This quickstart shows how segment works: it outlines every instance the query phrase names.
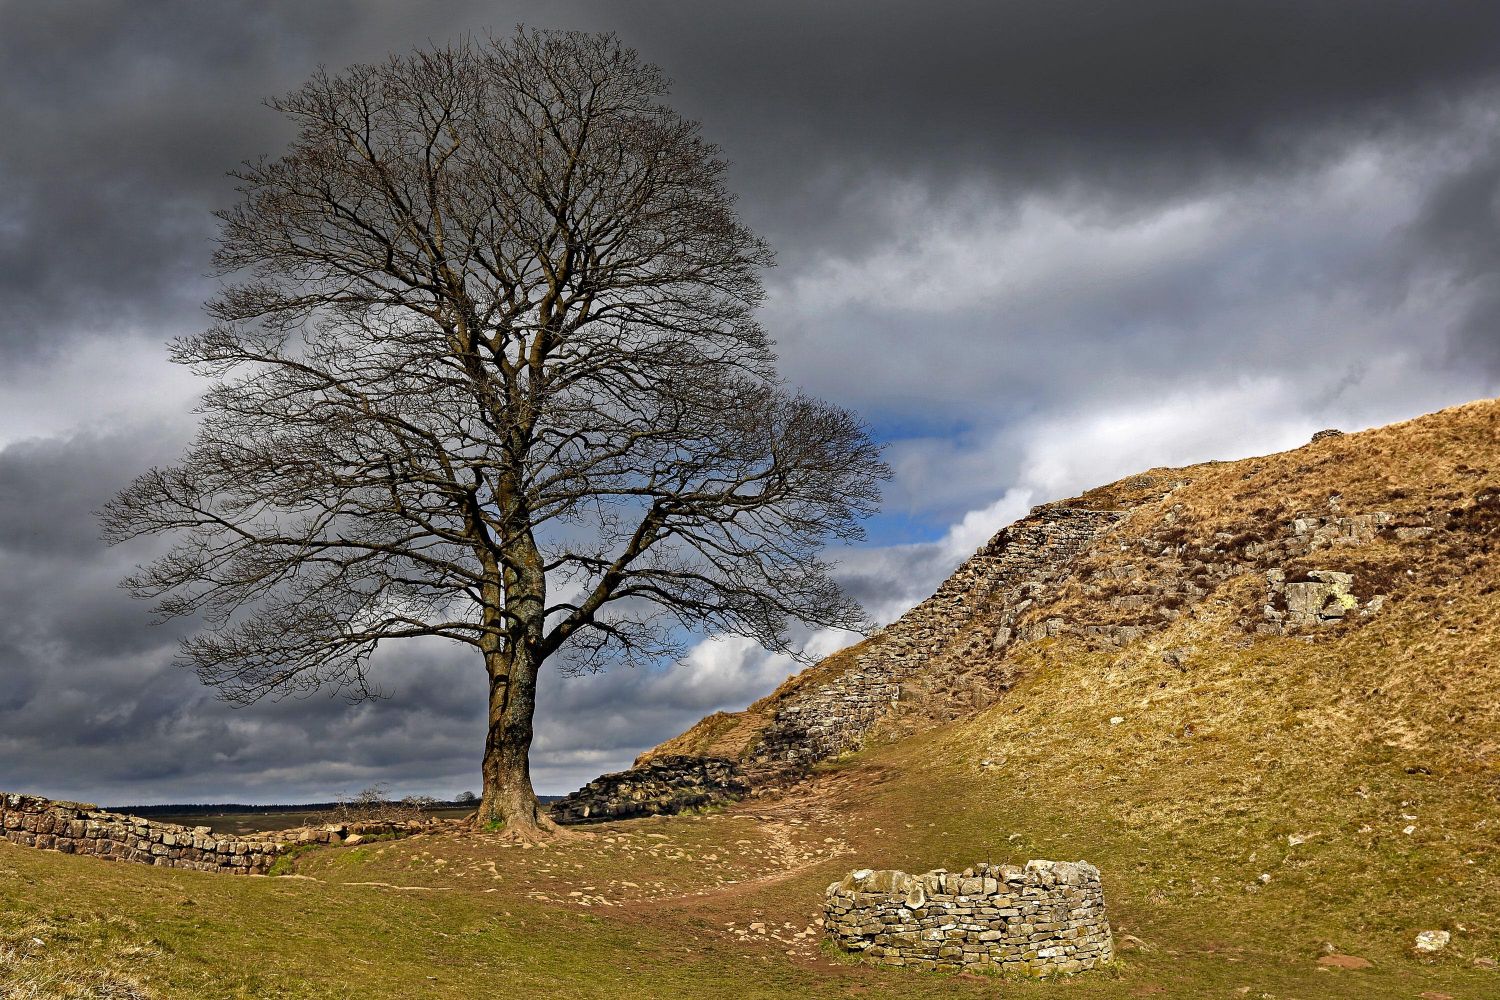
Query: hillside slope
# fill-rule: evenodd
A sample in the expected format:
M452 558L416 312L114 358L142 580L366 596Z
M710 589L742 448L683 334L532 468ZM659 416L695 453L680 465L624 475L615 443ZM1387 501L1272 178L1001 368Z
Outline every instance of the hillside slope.
M1048 857L1088 856L1122 885L1126 923L1188 941L1205 934L1310 964L1325 950L1359 948L1385 966L1420 967L1410 948L1419 929L1448 929L1454 942L1442 961L1490 967L1500 948L1500 417L1500 401L1481 401L1359 434L1321 434L1311 444L1276 455L1147 472L1043 508L995 537L930 599L881 633L810 668L743 713L720 713L642 757L642 765L722 756L752 780L768 762L797 763L800 773L859 776L844 806L852 815L910 817L874 864L914 869L971 862L956 846L1004 854L1028 843ZM670 789L634 789L628 772L596 788L609 803L674 805ZM997 841L993 816L1012 829ZM1483 994L1500 996L1500 973Z
M635 770L597 782L563 809L597 818L676 809L673 780L705 758L733 762L737 781L768 784L820 761L969 716L1004 697L1049 642L1117 658L1166 657L1180 673L1195 651L1180 625L1231 601L1226 628L1234 641L1274 649L1283 638L1319 649L1370 626L1380 635L1439 600L1437 591L1455 577L1466 577L1465 594L1482 588L1500 508L1500 472L1494 472L1500 407L1485 401L1360 434L1323 436L1307 446L1273 456L1147 472L1041 508L996 535L930 598L869 639L817 663L741 713L718 713L641 757ZM697 779L690 805L702 804L705 783Z
M702 803L726 773L763 791L715 810L592 825L589 837L532 847L478 831L315 851L295 858L296 879L241 879L56 855L0 843L0 996L142 998L547 995L570 997L991 997L1059 992L1070 998L1216 997L1477 1000L1500 992L1500 403L1486 401L1261 458L1150 472L1048 507L994 539L935 597L897 625L816 665L743 713L720 713L649 756L622 781L598 783L592 800L648 812L692 773ZM1120 955L1107 970L1045 984L854 963L821 947L817 925L825 886L854 868L946 869L1031 858L1085 859L1099 866ZM1416 954L1414 935L1433 928L1453 935L1443 952Z

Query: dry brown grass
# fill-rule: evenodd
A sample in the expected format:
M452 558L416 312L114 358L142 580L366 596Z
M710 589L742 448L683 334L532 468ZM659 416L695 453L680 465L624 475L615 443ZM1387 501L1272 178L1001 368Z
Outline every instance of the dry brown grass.
M1159 625L1194 604L1196 595L1219 584L1201 565L1185 581L1167 581L1148 609L1111 607L1107 598L1140 591L1142 581L1171 575L1157 573L1149 556L1131 545L1143 537L1210 550L1194 559L1227 561L1242 555L1246 546L1278 538L1293 518L1388 511L1398 523L1414 523L1451 509L1464 511L1449 535L1401 545L1387 537L1366 546L1327 549L1284 566L1292 580L1312 569L1333 569L1355 574L1355 594L1364 601L1377 594L1427 604L1437 600L1433 587L1452 577L1483 575L1500 525L1500 466L1500 401L1486 399L1401 423L1324 440L1284 452L1232 462L1210 462L1184 468L1155 468L1059 501L1059 505L1136 512L1099 549L1081 559L1063 586L1025 615L1023 625L1054 617L1089 625ZM672 752L736 756L747 750L781 701L825 683L855 667L868 641L841 650L794 676L743 712L713 714L682 735L646 753L642 760ZM947 719L981 708L1026 665L993 662L981 655L971 668L984 676L983 691L943 683L929 690L921 676L906 683L904 710L922 718ZM1238 617L1255 617L1261 596L1246 588ZM1139 565L1136 579L1116 578L1109 572L1123 562ZM893 722L884 736L900 736L910 728ZM926 699L944 702L931 712L918 703ZM1487 579L1479 587L1500 585Z
M1399 423L1327 439L1284 452L1236 461L1207 463L1176 470L1153 470L1153 475L1186 483L1133 517L1119 532L1123 538L1138 537L1160 527L1161 515L1181 504L1179 524L1202 539L1222 530L1251 530L1299 516L1385 511L1422 513L1445 509L1500 481L1500 400L1481 400ZM1095 494L1114 496L1120 484L1111 484L1069 501L1082 503Z
M768 720L768 716L749 710L734 713L716 712L707 716L682 734L651 749L639 756L634 763L638 766L660 757L678 755L737 758L744 754Z
M164 951L158 943L144 938L134 924L123 917L90 915L65 920L54 916L33 919L4 927L0 934L0 996L8 1000L154 1000L157 994L140 979L141 968L161 959Z

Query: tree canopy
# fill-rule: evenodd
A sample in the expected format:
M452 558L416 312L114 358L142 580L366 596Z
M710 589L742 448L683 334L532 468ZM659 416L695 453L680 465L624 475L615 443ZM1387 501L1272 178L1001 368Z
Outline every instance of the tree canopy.
M240 701L334 685L358 696L372 691L370 655L389 640L435 635L477 647L491 681L482 814L522 832L545 827L526 769L538 667L549 661L578 671L679 655L688 635L731 632L786 651L791 623L858 629L864 621L817 555L828 539L854 540L878 502L879 450L854 413L785 388L777 376L772 342L755 319L771 251L737 217L719 152L663 101L668 81L612 35L519 31L509 37L431 48L335 74L319 71L298 91L268 103L298 126L290 150L239 169L241 200L225 212L215 260L225 280L205 332L173 343L172 358L209 378L198 436L178 464L144 473L102 512L107 536L171 535L171 550L126 581L168 616L195 616L204 626L183 641L183 657L227 698Z

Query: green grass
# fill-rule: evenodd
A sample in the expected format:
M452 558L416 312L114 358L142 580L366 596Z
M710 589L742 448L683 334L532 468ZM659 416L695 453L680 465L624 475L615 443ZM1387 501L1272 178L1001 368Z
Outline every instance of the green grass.
M1378 617L1315 637L1249 637L1233 623L1256 610L1264 584L1250 577L1231 582L1158 634L1112 653L1047 639L1009 657L1015 687L979 716L829 763L787 799L747 799L724 810L590 827L591 836L532 848L489 833L425 835L300 853L277 863L291 878L249 878L122 865L0 845L0 998L43 999L527 997L798 998L1342 998L1357 1000L1500 997L1500 974L1475 963L1500 956L1500 565L1488 542L1467 537L1414 548L1381 543L1359 550L1365 576L1400 583ZM948 869L1031 858L1084 859L1099 865L1121 954L1107 971L1042 982L877 967L828 950L814 932L826 886L853 868ZM1376 509L1394 498L1470 496L1468 460L1492 450L1500 406L1486 403L1268 458L1199 468L1195 484L1167 499L1203 531L1278 512L1315 508L1337 484L1350 510ZM682 738L717 745L746 737L752 713L714 719ZM1416 956L1412 940L1421 929L1450 930L1453 944L1438 956ZM1369 960L1369 969L1331 969L1317 962L1331 951ZM811 683L849 657L843 653L784 688Z
M818 776L806 802L745 802L721 813L600 826L593 838L529 850L486 836L425 836L298 855L297 878L246 878L115 864L0 845L0 937L10 942L34 929L44 945L0 962L0 996L30 975L83 983L113 976L136 993L78 992L79 997L469 997L497 993L567 997L1016 997L1226 996L1405 998L1434 990L1462 998L1496 995L1500 977L1468 963L1495 945L1496 897L1487 867L1455 885L1469 842L1349 839L1286 847L1286 834L1306 817L1288 806L1323 778L1302 769L1277 768L1258 777L1208 754L1168 775L1128 769L1085 795L1064 793L1079 776L1066 754L1049 773L1046 754L999 769L977 766L996 737L995 711L972 723L844 760ZM984 976L883 969L828 953L815 936L795 945L733 934L725 925L804 926L817 916L825 885L852 867L956 868L981 859L1015 862L1029 857L1086 858L1103 867L1116 936L1140 938L1149 950L1125 952L1106 973L1035 983ZM1436 827L1449 815L1442 779L1405 773L1399 753L1374 745L1352 759L1373 800L1421 798ZM1409 954L1409 934L1425 926L1446 926L1456 934L1452 953L1427 961ZM1318 970L1325 942L1375 962L1372 970ZM1385 814L1361 798L1325 826ZM1179 811L1164 799L1191 792L1198 806ZM1239 749L1221 743L1225 759L1238 759Z
M1302 650L1283 673L1267 647L1249 664L1202 638L1191 671L1112 670L1109 661L1053 645L1039 654L1070 696L1047 698L1039 680L1023 680L1012 698L975 720L839 761L820 772L805 795L781 803L753 800L717 813L596 826L593 838L527 850L489 835L424 836L300 853L287 864L300 878L247 878L116 864L0 845L0 996L21 998L466 997L494 994L569 997L1194 997L1413 998L1427 991L1476 998L1500 995L1500 974L1474 968L1472 958L1500 954L1500 911L1489 778L1453 767L1439 748L1329 738L1317 721L1340 656ZM817 938L793 937L818 915L825 885L854 867L960 868L977 860L1022 861L1032 857L1091 860L1102 868L1117 939L1144 941L1107 972L1042 983L885 969L828 953ZM1416 930L1448 928L1454 944L1438 958L1418 959L1409 949ZM1221 698L1221 674L1261 671L1260 697ZM1321 970L1316 962L1328 947L1372 961L1370 970ZM1179 708L1203 721L1194 739L1180 738ZM736 932L763 922L787 941ZM1121 704L1132 706L1125 724L1107 725ZM1244 716L1239 728L1207 709ZM1088 742L1061 737L1096 730ZM1141 708L1146 690L1164 697Z

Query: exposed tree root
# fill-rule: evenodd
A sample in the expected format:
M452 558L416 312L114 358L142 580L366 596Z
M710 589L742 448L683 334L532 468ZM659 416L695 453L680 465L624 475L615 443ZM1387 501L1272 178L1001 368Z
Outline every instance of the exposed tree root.
M560 825L545 815L537 815L532 823L508 823L497 832L499 839L504 842L538 845L542 844L595 839L594 834Z

